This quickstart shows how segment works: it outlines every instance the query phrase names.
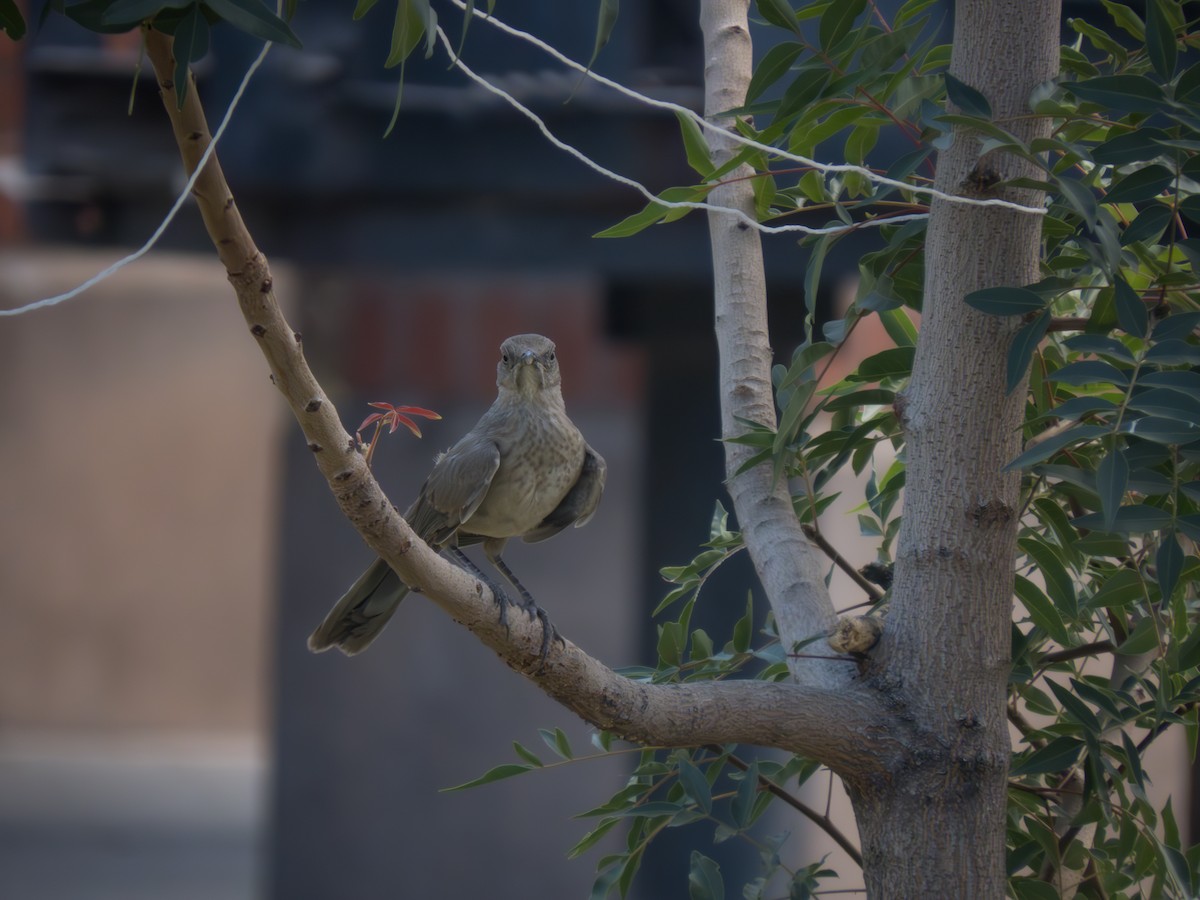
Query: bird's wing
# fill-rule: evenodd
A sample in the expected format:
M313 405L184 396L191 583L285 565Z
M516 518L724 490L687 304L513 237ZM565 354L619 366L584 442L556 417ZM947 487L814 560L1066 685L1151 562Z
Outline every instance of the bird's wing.
M523 535L523 541L531 543L546 540L572 524L579 527L587 523L597 509L604 489L607 467L603 458L592 448L585 444L585 455L579 478L560 503L537 527Z
M406 517L413 529L426 541L435 546L443 544L452 536L459 526L473 514L485 497L500 463L500 451L492 441L471 434L462 440L439 458Z

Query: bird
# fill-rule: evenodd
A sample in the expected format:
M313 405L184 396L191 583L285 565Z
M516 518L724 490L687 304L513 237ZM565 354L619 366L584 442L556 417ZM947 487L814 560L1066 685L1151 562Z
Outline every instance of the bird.
M572 525L579 528L593 517L603 493L607 470L605 459L588 444L567 414L561 391L561 374L554 342L540 334L519 334L503 341L497 368L497 398L467 434L438 458L405 517L416 534L435 549L448 552L490 586L500 610L498 619L507 626L506 608L515 603L461 552L462 547L481 543L486 558L518 593L520 608L543 623L541 660L544 664L552 638L561 639L545 614L501 557L508 538L520 537L529 544L545 540ZM307 641L310 650L317 653L336 647L350 657L364 650L380 633L411 589L384 560L378 558L349 588Z

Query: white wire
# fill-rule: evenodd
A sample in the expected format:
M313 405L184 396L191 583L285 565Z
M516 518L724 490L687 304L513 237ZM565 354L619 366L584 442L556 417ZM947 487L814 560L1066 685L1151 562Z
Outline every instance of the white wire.
M473 16L482 19L505 33L534 45L563 64L612 89L643 104L685 115L703 129L718 133L735 142L767 152L777 157L798 163L825 173L857 173L874 182L941 199L949 202L978 206L997 206L1037 215L1046 215L1046 208L1031 207L998 198L978 199L948 194L931 187L916 185L886 177L861 166L850 164L833 164L823 163L752 139L713 124L689 108L672 102L649 97L591 70L530 33L520 30L485 12L476 10ZM464 0L449 0L463 11L467 8ZM903 221L900 216L888 222Z
M533 122L546 139L555 146L579 160L586 166L607 178L635 189L651 202L667 209L695 209L730 214L746 224L766 234L799 233L814 235L836 234L858 228L891 224L927 218L927 214L921 213L866 220L852 224L817 228L796 224L773 226L764 225L742 211L735 208L695 201L668 201L657 196L638 181L604 167L573 146L558 138L539 116L510 94L476 73L457 56L444 30L438 25L437 34L453 64L471 80L506 102Z
M215 150L250 80L265 58L272 45L267 42L246 72L205 152L165 218L141 248L122 258L76 287L64 293L32 302L13 309L0 309L0 317L14 316L53 306L72 299L92 287L107 279L126 266L139 259L152 249L169 226L189 196L200 174Z

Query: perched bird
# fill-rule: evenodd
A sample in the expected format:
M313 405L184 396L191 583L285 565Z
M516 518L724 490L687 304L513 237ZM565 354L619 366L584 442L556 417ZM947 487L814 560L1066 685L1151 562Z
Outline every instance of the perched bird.
M488 560L518 592L520 607L543 622L542 659L556 633L546 616L500 556L508 538L520 537L527 542L543 541L571 525L586 525L599 505L606 477L606 463L585 441L566 413L561 391L561 376L553 341L538 334L522 334L504 340L497 369L498 397L478 422L460 441L439 457L405 517L415 532L435 549L445 549L487 581L458 548L482 542ZM335 646L349 656L364 650L379 634L410 590L383 559L377 559L347 591L308 640L309 649L317 653ZM506 623L507 594L489 582L500 608L500 620Z

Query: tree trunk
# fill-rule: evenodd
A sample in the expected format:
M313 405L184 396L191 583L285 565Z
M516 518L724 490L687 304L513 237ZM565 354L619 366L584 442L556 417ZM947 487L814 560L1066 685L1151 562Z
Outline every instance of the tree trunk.
M1005 715L1020 476L1001 469L1020 452L1025 383L1006 393L1006 353L1020 320L983 315L964 304L964 294L987 287L1037 282L1042 217L1001 208L970 206L934 200L928 229L923 316L912 381L896 405L909 442L905 504L888 625L868 678L923 739L886 778L874 777L848 783L860 829L868 894L874 898L1003 897L1005 893L1005 807L1010 746ZM1046 121L1028 118L1032 88L1058 73L1059 0L962 0L957 4L951 73L989 98L995 120L1026 141L1049 132ZM1038 174L1029 164L1010 156L979 158L979 142L969 130L957 129L953 145L939 157L936 186L946 193L981 197L998 195L973 174L991 168L1002 180ZM1000 197L1039 207L1040 193L1002 188Z
M1020 320L985 316L964 304L964 295L980 288L1037 282L1042 217L1018 211L933 201L925 250L925 301L912 382L896 405L908 439L907 483L888 626L869 679L928 740L885 778L863 779L849 785L862 839L866 885L871 898L1002 898L1004 894L1004 821L1010 748L1005 709L1020 476L1001 469L1020 452L1025 383L1005 391L1007 347ZM961 0L955 6L952 74L988 97L995 120L1026 141L1049 132L1047 121L1024 118L1033 87L1058 73L1058 0ZM978 158L978 139L962 129L937 163L937 186L944 192L981 197L993 195L971 172L991 168L1003 180L1038 174L1030 165L1011 156ZM1003 190L999 196L1035 207L1043 201L1038 192Z

